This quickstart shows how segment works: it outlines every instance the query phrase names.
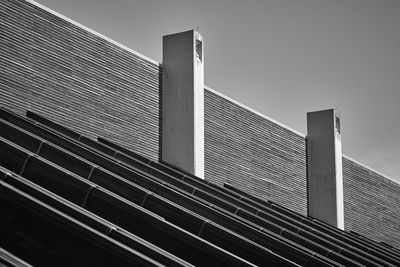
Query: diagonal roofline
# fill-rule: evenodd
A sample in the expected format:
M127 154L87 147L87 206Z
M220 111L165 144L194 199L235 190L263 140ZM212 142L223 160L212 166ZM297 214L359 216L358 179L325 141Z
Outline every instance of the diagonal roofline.
M162 63L159 62L136 51L106 36L82 24L43 5L33 0L24 0L46 11L79 27L99 37L104 39L109 42L116 45L121 48L136 55L149 62L162 67ZM219 96L224 98L233 103L253 113L274 123L300 136L301 137L305 138L308 136L270 117L237 101L215 90L208 86L205 86L205 89ZM348 156L343 154L343 158L344 157L365 168L399 185L400 185L400 182L395 179L372 168Z
M372 168L367 165L360 162L348 156L343 154L343 157L351 161L370 171L380 176L381 176L398 185L400 185L400 181L398 181L394 178L387 175Z
M271 118L266 115L247 106L213 89L207 86L205 86L205 89L219 96L224 98L233 103L249 111L278 125L302 137L306 138L306 135L294 129Z
M98 32L90 28L75 21L70 18L55 11L35 1L31 0L25 0L25 1L34 5L50 13L79 27L85 30L114 44L148 61L152 63L157 65L161 65L161 63L157 62L157 61L146 56L122 44Z

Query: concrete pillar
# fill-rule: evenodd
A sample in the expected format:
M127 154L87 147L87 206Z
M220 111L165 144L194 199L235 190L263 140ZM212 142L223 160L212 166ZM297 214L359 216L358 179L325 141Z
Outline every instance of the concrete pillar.
M191 30L189 31L163 36L163 80L162 103L162 160L199 177L204 179L204 57L203 38L197 31Z
M343 188L342 167L342 155L340 129L340 118L338 112L334 109L325 110L307 113L307 143L308 175L308 212L309 216L318 219L343 230L344 228Z

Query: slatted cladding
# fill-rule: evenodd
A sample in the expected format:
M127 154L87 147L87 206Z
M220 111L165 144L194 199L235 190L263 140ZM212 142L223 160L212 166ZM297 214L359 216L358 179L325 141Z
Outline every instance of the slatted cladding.
M158 160L160 134L160 66L141 57L80 27L25 1L9 0L0 2L0 104L20 113L31 110L89 137L102 136L153 160ZM205 89L205 165L206 178L221 185L224 181L263 199L268 199L306 215L306 170L305 141L303 137L223 98ZM345 224L346 230L354 230L374 239L400 246L400 224L398 219L400 190L398 185L362 167L348 159L344 159Z
M381 241L400 248L400 185L358 164L350 159L343 157L343 164L344 201L345 221L345 230L350 230L354 231L379 242Z
M251 194L266 200L271 200L304 215L307 211L306 178L306 153L305 138L275 123L208 90L205 90L205 178L220 185L227 182Z
M118 143L154 160L158 160L159 150L159 136L160 66L76 25L25 1L10 0L0 2L0 68L0 104L22 114L28 109L34 111L89 137L103 136L111 139Z

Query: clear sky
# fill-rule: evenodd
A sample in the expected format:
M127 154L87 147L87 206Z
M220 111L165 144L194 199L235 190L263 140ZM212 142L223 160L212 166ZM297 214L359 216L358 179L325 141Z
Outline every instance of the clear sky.
M40 3L151 58L160 62L162 57L162 35L198 28L205 39L205 81L206 85L306 135L306 112L336 107L340 110L343 153L348 156L400 182L400 0L269 0L249 1L240 0L92 0L36 0Z

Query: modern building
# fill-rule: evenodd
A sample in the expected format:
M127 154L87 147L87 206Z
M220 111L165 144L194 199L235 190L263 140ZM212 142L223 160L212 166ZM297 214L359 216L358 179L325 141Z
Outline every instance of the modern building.
M163 37L163 62L159 63L120 44L31 0L0 0L0 204L0 263L9 266L49 265L84 266L94 265L241 266L400 266L400 184L341 153L340 115L333 109L307 113L307 134L300 133L205 86L203 77L206 41L199 32L192 30Z

